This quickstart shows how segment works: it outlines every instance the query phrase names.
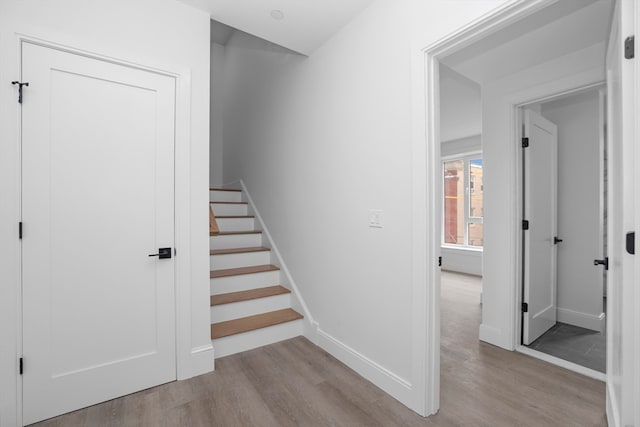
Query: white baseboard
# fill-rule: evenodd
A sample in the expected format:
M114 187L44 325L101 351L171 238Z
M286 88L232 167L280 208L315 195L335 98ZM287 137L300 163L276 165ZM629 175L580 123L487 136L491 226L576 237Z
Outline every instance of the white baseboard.
M607 425L610 427L620 427L620 415L617 410L618 406L617 407L616 397L614 393L610 389L609 383L607 384L606 391L606 409Z
M186 372L184 372L178 376L177 380L184 380L211 372L214 370L214 351L213 346L210 344L199 347L193 348L190 355L189 366Z
M479 330L479 339L484 342L503 348L510 350L513 350L513 348L509 348L503 341L503 334L501 329L495 328L481 323Z
M565 360L530 348L525 346L517 346L516 351L552 364L588 377L599 381L606 382L606 375L600 372Z
M412 386L409 382L383 367L325 332L318 328L317 331L317 345L342 362L366 379L370 381L374 384L406 406L410 408L414 399Z
M557 321L560 322L596 331L603 332L605 327L605 313L601 313L600 315L592 315L558 307L557 310Z

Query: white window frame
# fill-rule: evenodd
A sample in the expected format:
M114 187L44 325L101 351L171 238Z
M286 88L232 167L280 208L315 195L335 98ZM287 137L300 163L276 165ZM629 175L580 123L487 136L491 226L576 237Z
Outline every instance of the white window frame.
M441 161L441 186L442 190L441 207L441 247L473 250L482 251L483 246L475 246L469 245L469 224L483 224L483 217L470 217L470 210L471 199L470 184L471 161L483 157L481 150L472 152L442 156ZM445 190L444 163L453 161L463 161L464 179L465 179L464 186L464 244L445 243L445 202Z

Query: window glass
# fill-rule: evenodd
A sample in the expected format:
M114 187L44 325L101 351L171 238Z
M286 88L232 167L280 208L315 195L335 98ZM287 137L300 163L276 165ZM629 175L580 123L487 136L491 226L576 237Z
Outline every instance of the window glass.
M469 217L474 218L483 218L483 163L482 158L474 158L469 161L469 194L470 198L469 203Z
M453 160L451 161L445 161L443 165L444 173L444 243L453 244L465 244L464 239L465 224L464 213L465 190L464 175L464 160Z
M468 246L481 247L483 246L483 223L470 223L468 226Z

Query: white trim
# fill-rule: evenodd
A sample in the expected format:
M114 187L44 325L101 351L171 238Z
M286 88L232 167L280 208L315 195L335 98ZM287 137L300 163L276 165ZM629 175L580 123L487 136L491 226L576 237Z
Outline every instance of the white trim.
M605 324L605 314L604 312L599 315L593 315L568 309L557 307L557 321L560 322L588 329L595 331L604 332Z
M434 177L434 171L440 171L440 160L438 77L439 58L457 51L484 37L558 1L554 0L513 0L444 38L423 48L424 58L422 74L418 83L424 87L426 97L414 103L414 113L421 124L414 127L413 163L413 228L414 232L412 281L413 297L413 341L414 345L413 376L417 399L422 399L413 408L426 416L435 413L439 407L440 345L439 333L440 327L439 300L440 288L439 271L434 255L439 254L440 230L438 177ZM516 327L512 325L504 332L481 324L480 337L493 337L501 347L514 349ZM517 274L520 265L514 250L512 260L515 283L520 283ZM513 301L508 317L515 318L517 292L513 290L509 299ZM507 224L511 232L516 234L518 208L514 207L512 224ZM518 158L514 151L514 162Z
M485 324L481 324L479 328L479 340L489 343L500 342L504 341L503 334L503 330L489 326Z
M618 405L615 394L611 390L611 384L607 383L606 388L606 415L608 427L620 427L620 415L618 411L613 409L618 407Z
M525 346L518 345L515 350L518 352L552 364L557 366L585 376L602 382L606 382L606 375L600 372L577 364L530 348Z
M318 328L317 334L318 338L318 346L332 355L362 376L405 405L409 406L412 400L412 386L408 381L398 376L339 340Z
M213 344L206 345L192 348L188 367L189 371L188 372L189 376L184 378L178 378L181 379L186 379L208 373L213 370L214 366L215 355L213 346Z

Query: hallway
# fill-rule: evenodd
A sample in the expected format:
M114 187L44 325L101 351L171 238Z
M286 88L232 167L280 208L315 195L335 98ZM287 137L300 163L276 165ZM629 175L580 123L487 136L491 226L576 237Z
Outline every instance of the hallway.
M576 426L587 427L606 426L604 384L524 355L506 351L478 341L477 337L480 320L480 281L477 277L442 272L442 350L441 409L437 415L424 420L303 337L216 360L216 371L187 381L171 383L75 412L36 425L49 427L102 426L352 426L537 426Z

